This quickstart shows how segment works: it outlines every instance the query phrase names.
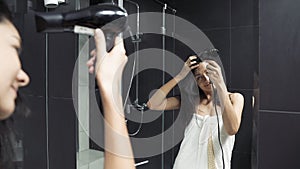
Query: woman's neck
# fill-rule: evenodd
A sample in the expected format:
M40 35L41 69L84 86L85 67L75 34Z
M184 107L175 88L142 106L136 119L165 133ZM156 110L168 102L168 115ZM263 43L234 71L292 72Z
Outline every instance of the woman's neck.
M204 104L209 104L213 99L212 93L205 93L206 97L205 101L204 99Z

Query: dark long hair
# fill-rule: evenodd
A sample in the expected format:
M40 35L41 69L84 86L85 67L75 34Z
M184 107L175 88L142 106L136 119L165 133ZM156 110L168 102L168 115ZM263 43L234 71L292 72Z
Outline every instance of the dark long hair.
M196 109L195 109L198 104L199 104L200 100L206 98L206 96L201 88L198 86L195 78L193 72L191 72L179 83L180 91L180 99L181 104L180 108L182 112L180 112L185 114L183 115L185 124L187 125L191 119L193 114L194 114Z
M208 98L207 97L204 92L198 85L194 76L195 70L194 68L185 78L180 83L181 88L180 90L182 91L180 96L181 100L181 110L184 111L186 124L191 120L193 113L196 113L196 107L200 102L200 100L204 99ZM220 66L222 70L222 74L225 82L226 83L225 75L223 66L222 65L218 52L218 50L214 48L210 49L207 49L202 52L194 55L198 56L197 57L196 61L199 63L205 60L214 60ZM216 103L219 104L219 100L216 96Z
M14 112L13 115L8 118L4 120L0 120L0 169L15 169L16 167L13 162L15 158L15 154L14 145L16 142L16 137L17 133L15 129L14 128L14 116L19 116L19 115L23 116L24 113L28 114L29 110L25 105L24 105L21 97L19 93L18 92L18 96L15 101L16 107ZM12 16L6 3L2 0L0 0L0 23L1 23L5 20L12 22Z
M18 119L23 118L29 115L30 111L28 107L26 105L23 100L23 96L21 96L18 92L18 96L15 101L16 107L12 115L8 118L0 121L0 169L14 169L17 167L14 165L15 155L15 149L17 141L17 139L22 138L22 134L15 129L15 119Z
M13 163L14 158L15 156L14 147L13 143L15 142L15 133L13 127L13 118L11 117L3 121L2 119L0 122L0 168L3 169L12 169L15 167Z

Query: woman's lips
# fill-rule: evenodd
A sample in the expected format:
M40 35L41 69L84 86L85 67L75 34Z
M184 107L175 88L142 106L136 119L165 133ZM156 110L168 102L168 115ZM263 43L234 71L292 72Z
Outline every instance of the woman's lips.
M12 87L17 93L18 89L18 86L16 86L12 85Z
M18 87L13 85L11 87L12 89L15 93L15 97L17 97L17 95Z
M208 87L210 84L210 83L208 83L204 85L206 86L204 87Z

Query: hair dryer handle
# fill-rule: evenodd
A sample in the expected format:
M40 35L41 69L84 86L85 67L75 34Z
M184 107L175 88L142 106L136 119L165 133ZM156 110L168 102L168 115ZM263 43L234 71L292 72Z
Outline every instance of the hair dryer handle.
M110 51L114 46L114 44L116 36L118 36L118 34L111 32L104 32L105 37L106 41L106 51Z

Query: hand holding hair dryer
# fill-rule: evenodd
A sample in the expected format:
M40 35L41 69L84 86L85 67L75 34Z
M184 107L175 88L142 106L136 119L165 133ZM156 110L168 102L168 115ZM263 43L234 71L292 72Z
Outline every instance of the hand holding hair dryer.
M105 35L106 39L106 47L108 52L113 46L115 37L120 33L126 30L128 26L127 17L128 15L125 9L111 3L104 3L102 4L94 5L83 9L64 13L44 13L38 12L35 14L36 26L37 32L72 32L93 35L93 31L91 29L101 28Z

